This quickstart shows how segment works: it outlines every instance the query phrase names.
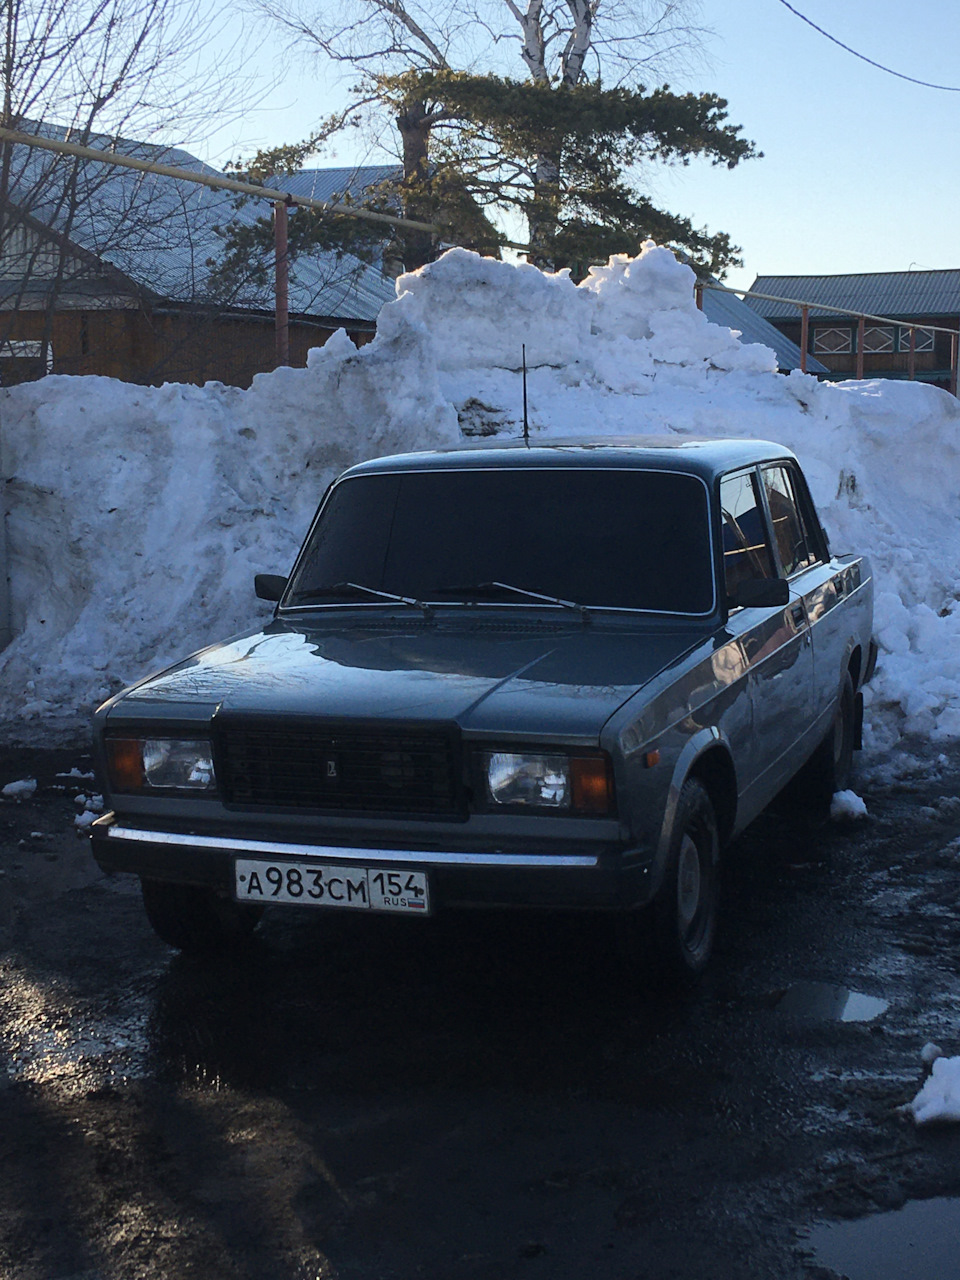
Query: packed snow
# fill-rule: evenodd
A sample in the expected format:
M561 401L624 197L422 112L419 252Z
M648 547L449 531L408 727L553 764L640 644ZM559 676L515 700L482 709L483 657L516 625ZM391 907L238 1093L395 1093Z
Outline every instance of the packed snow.
M522 433L521 348L526 347L531 438L673 433L771 438L798 452L835 550L866 552L876 568L880 666L868 694L868 744L878 753L908 733L943 742L960 738L960 411L953 396L922 384L881 380L827 384L798 372L780 376L772 352L708 321L694 304L693 273L667 250L648 244L637 259L615 258L581 282L457 250L397 282L397 299L382 310L376 340L357 351L342 331L310 354L307 368L260 375L248 391L219 385L140 387L105 378L51 377L0 392L13 641L0 656L0 719L8 741L44 743L80 735L91 707L124 684L203 645L267 620L271 609L252 595L255 572L287 572L319 498L339 470L366 457L454 444L470 436Z
M937 1056L932 1062L930 1073L917 1095L904 1109L912 1115L918 1125L935 1122L960 1121L960 1057Z
M839 823L848 823L858 821L868 816L867 806L861 797L851 790L843 790L834 794L831 801L830 810L830 817L832 821Z

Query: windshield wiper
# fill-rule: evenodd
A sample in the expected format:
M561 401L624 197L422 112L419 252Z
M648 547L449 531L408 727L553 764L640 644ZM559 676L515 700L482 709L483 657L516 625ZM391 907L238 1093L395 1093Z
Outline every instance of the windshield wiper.
M585 622L592 618L588 607L581 604L554 596L539 593L511 584L495 581L472 584L436 588L437 594L492 594L498 592L513 593L533 600L558 606L578 612Z
M389 602L402 604L420 609L426 617L431 617L434 611L429 605L413 598L382 591L360 584L348 581L296 593L295 602L300 602L325 597L343 596L349 594L366 594Z

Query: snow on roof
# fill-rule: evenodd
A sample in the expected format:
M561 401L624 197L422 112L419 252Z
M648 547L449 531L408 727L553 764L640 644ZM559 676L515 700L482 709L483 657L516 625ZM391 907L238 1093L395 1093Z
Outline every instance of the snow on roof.
M225 243L218 230L234 220L246 226L271 213L269 204L252 199L237 206L237 196L177 179L65 157L14 144L11 195L25 213L115 269L151 295L171 302L198 303L213 300L210 262L220 256ZM382 305L394 296L394 284L376 267L351 256L327 253L301 257L291 268L290 309L293 314L373 322ZM219 172L184 150L129 140L93 136L85 144L208 174ZM370 175L393 171L389 166L373 166L365 170L335 170L329 182L321 182L318 170L302 174L303 185L330 192L321 199L351 188L351 182L369 186ZM246 285L230 302L232 306L272 310L272 282L266 286ZM28 125L25 130L76 142L69 130L47 125ZM72 209L68 195L75 164L79 166L79 198Z
M960 269L820 276L790 276L776 275L758 276L751 287L752 291L826 306L839 307L850 312L861 312L883 316L912 318L960 315ZM768 319L795 320L800 317L796 306L751 297L749 291L744 300L759 315ZM809 315L822 319L837 313L819 310L814 306Z

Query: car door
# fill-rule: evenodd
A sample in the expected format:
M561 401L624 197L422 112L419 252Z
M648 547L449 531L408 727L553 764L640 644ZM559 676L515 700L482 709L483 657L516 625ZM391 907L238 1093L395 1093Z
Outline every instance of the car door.
M740 639L748 669L753 712L753 735L745 761L737 761L743 807L757 813L796 771L813 712L813 654L808 617L802 596L792 591L786 606L730 608L727 629ZM720 483L724 576L729 600L738 585L747 580L783 576L771 531L771 511L756 468L724 475Z
M836 608L859 583L859 565L842 566L831 561L802 477L790 462L763 465L761 472L764 495L771 517L775 550L781 574L789 581L792 601L795 596L803 604L812 638L813 672L811 718L812 735L819 740L832 713L846 656L845 642L848 623L843 610Z

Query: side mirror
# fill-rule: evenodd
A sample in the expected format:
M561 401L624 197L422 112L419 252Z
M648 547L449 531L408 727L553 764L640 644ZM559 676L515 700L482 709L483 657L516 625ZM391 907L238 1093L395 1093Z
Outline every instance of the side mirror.
M288 579L284 576L273 574L256 574L255 579L255 592L257 597L266 601L279 602L286 588Z
M789 600L789 583L783 578L764 578L744 581L738 585L728 602L733 606L752 607L774 607L787 604Z

